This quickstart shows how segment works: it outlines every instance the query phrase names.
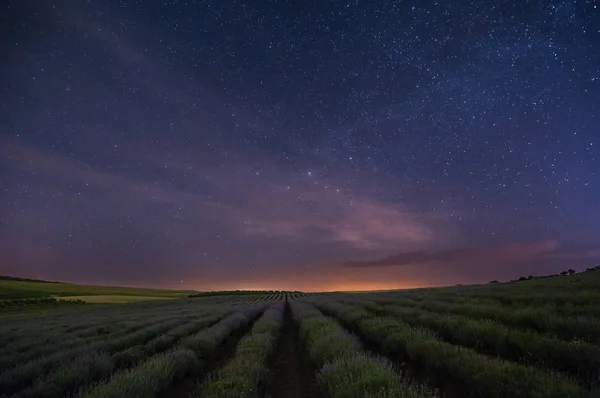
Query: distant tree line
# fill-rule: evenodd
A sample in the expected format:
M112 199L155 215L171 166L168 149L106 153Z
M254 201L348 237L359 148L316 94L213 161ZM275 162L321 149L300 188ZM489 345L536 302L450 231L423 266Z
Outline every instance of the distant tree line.
M561 273L542 276L535 276L531 275L527 276L522 276L515 280L511 280L510 282L524 281L528 280L539 279L558 276L568 276L577 274L577 271L571 268L565 271L559 272ZM592 267L588 268L584 271L580 272L581 273L589 272L600 271L600 264ZM493 284L500 283L498 280L493 280L488 283Z
M57 299L53 297L44 297L42 298L11 299L7 300L0 300L0 310L23 309L21 308L39 307L54 306L73 305L86 304L85 301L77 299Z
M0 280L19 281L31 282L50 283L62 283L64 282L60 282L41 280L37 279L25 278L19 277L5 276L0 275Z

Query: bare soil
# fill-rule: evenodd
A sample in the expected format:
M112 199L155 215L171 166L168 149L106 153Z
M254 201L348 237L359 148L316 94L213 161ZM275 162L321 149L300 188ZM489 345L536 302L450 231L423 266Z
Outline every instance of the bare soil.
M289 304L286 303L284 314L284 323L275 353L271 361L270 368L272 373L272 377L267 384L265 397L270 398L315 398L319 396L315 378L315 371L308 358L307 353L300 340L299 331L292 318Z

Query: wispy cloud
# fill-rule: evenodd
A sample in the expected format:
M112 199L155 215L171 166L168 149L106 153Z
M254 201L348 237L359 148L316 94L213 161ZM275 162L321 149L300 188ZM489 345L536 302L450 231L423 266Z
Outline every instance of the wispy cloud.
M199 196L180 191L172 190L161 187L158 181L146 181L121 174L116 174L98 170L86 163L63 155L53 154L30 147L17 144L9 144L2 151L4 160L14 167L27 171L33 174L40 174L54 178L54 181L74 182L79 183L88 188L121 198L175 205L189 205L197 208L204 207L214 208L214 203L206 200Z
M553 256L560 255L563 251L558 242L552 241L540 241L542 242L522 243L513 243L481 248L459 248L440 251L424 250L404 252L385 258L371 261L350 261L343 264L348 267L367 267L400 266L420 264L460 265L477 264L493 264L512 263L535 258L538 259L548 256Z
M258 234L287 236L297 239L309 239L313 236L326 241L339 242L361 249L376 249L393 245L408 246L413 245L422 246L433 242L436 236L428 216L411 212L401 207L364 200L356 201L342 194L335 198L330 192L319 192L319 198L309 199L317 194L310 192L298 196L292 206L286 206L288 211L272 212L264 212L255 220L247 224L247 233Z
M211 134L209 140L219 155L203 153L200 160L196 154L179 155L185 152L135 142L122 157L127 163L141 163L141 174L93 167L90 163L63 154L53 153L17 144L12 145L7 149L5 158L13 167L48 176L55 181L79 183L99 196L115 197L121 207L126 203L154 203L185 208L186 216L201 225L207 220L236 236L284 239L290 241L341 245L356 250L387 250L394 248L422 248L431 246L445 234L437 224L437 215L416 212L404 205L382 201L363 193L356 195L315 178L288 181L295 171L277 174L277 165L270 164L262 168L259 176L246 165L263 163L267 156L257 152L239 160L238 155L248 153L248 148L235 149L216 142L218 134ZM243 106L232 105L234 112L213 104L231 103L232 99L225 100L224 94L209 89L196 79L184 79L186 71L180 71L179 77L167 73L154 56L138 44L144 41L133 32L124 32L117 12L109 20L95 12L73 12L67 10L56 16L75 28L77 33L119 62L130 83L162 103L164 99L189 117L185 129L194 132L216 124L206 122L204 115L223 112L237 124L245 125L252 120L252 131L261 130L264 121ZM175 174L175 179L169 180L160 174L147 172L153 168ZM120 149L111 147L101 152L101 156L113 155ZM226 148L235 155L225 157L220 149ZM97 134L86 134L88 140L97 140ZM263 170L271 170L271 174L267 176ZM128 145L119 141L119 147ZM193 189L199 185L206 189Z
M149 202L184 207L198 220L207 219L220 224L236 235L251 235L323 243L338 243L360 250L418 247L430 247L440 236L434 225L438 216L414 212L402 206L379 202L367 197L358 197L313 179L294 181L294 187L282 184L282 177L271 175L262 177L250 172L240 164L231 165L208 178L200 172L201 166L175 162L164 163L192 186L201 182L203 186L210 186L210 192L226 191L227 195L220 196L170 188L166 181L152 181L126 174L97 169L84 162L68 156L51 153L19 144L8 144L3 151L3 157L10 166L35 174L41 174L64 183L77 183L98 194L116 197L124 203Z

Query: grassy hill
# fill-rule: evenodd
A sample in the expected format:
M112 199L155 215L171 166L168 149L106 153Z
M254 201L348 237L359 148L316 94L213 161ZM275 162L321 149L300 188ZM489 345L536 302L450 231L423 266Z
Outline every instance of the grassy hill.
M8 300L51 297L82 300L88 302L98 303L139 301L157 299L169 299L185 297L198 292L187 290L149 289L143 288L83 285L66 283L26 280L20 280L16 278L4 277L0 277L0 300Z

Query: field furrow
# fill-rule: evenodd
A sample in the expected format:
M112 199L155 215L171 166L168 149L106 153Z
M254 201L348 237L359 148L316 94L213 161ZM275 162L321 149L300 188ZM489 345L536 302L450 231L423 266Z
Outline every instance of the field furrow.
M226 315L227 311L221 311L221 314L214 314L196 319L192 319L188 322L165 332L143 344L133 345L127 348L113 353L109 355L100 350L86 352L82 357L76 358L73 362L64 364L49 374L37 379L34 385L20 394L20 398L57 398L64 397L69 391L76 391L89 384L107 377L114 372L124 368L129 368L156 354L163 352L172 347L182 338L212 325L220 320Z
M189 317L184 317L151 324L129 334L113 339L98 341L92 344L79 346L67 349L64 351L60 350L52 354L33 359L16 366L0 374L0 390L12 393L19 391L27 387L37 379L71 361L74 359L92 352L104 353L109 355L143 343L186 323L194 319Z
M124 397L135 398L155 397L164 392L175 382L181 382L189 375L203 372L210 362L211 358L220 345L234 332L247 325L265 309L264 304L243 308L228 316L214 325L179 341L175 348L162 354L156 355L133 368L117 372L108 380L80 393L77 397L94 398Z
M278 335L282 327L285 302L279 302L272 305L254 325L250 333L239 341L235 350L235 355L225 364L214 372L209 374L203 383L197 386L188 397L204 397L225 398L229 397L248 398L256 398L264 396L265 386L269 377L268 360L274 350Z
M318 371L316 379L321 392L325 397L376 397L429 398L435 396L435 391L423 384L418 384L408 379L394 369L391 363L383 358L370 354L362 349L361 345L356 338L345 330L334 320L325 316L311 304L302 303L293 301L291 306L294 319L299 325L301 338L305 345L311 359Z
M299 334L299 330L292 318L289 302L286 298L286 303L283 315L283 320L282 331L270 364L271 376L267 384L266 389L265 397L270 398L316 398L318 394L315 378L314 370L310 363L307 353L302 346Z
M509 326L533 330L568 340L582 340L594 344L600 344L600 318L585 316L562 316L557 314L549 313L543 309L539 309L527 307L516 309L507 308L499 306L460 304L456 304L449 302L422 300L418 301L403 299L376 299L376 303L412 307L435 312L457 314L479 319L492 319Z
M411 326L397 319L375 315L359 307L337 302L318 301L314 304L325 312L334 316L348 328L385 351L389 357L400 363L407 362L417 371L424 375L443 391L453 396L502 398L510 396L516 398L571 398L586 397L586 392L574 382L557 374L493 357L480 354L473 350L441 341L435 333L426 329Z
M197 390L206 377L220 368L232 358L235 352L236 345L249 331L256 320L257 315L248 313L248 320L243 320L239 327L231 330L230 334L215 343L215 348L210 350L202 348L204 353L202 358L204 365L199 371L189 375L176 383L172 384L166 389L161 392L159 396L163 398L179 397L186 398L195 390ZM251 308L266 308L258 304L251 304Z
M174 315L170 314L167 316L162 315L153 317L149 317L143 321L138 323L130 323L125 326L114 326L114 323L105 328L106 333L84 337L79 337L60 334L60 331L50 330L44 330L43 333L38 333L38 338L32 342L31 336L25 336L15 341L8 349L4 350L0 354L0 370L4 370L16 363L16 361L25 362L36 358L50 355L55 353L73 349L83 346L95 345L97 342L124 336L136 331L155 324L169 322L173 320L181 319L183 315ZM55 336L60 336L60 338L55 338Z
M437 333L440 338L449 343L475 349L477 352L540 367L559 371L576 378L588 384L595 383L600 373L600 347L581 341L567 341L549 336L536 332L510 327L489 319L475 319L459 315L446 315L415 308L392 306L384 306L371 302L366 301L362 302L358 301L357 304L380 315L395 317L412 326L430 329Z

